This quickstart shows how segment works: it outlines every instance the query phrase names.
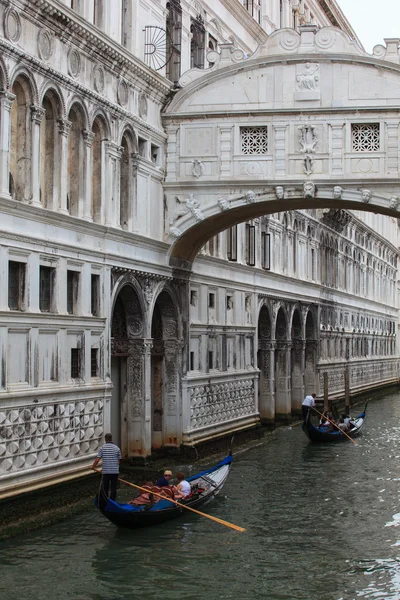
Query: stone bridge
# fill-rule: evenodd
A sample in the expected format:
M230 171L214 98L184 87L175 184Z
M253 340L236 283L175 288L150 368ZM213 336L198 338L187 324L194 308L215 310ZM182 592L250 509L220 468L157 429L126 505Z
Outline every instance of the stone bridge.
M399 39L387 39L384 46L376 45L371 56L343 32L333 26L319 30L313 26L302 26L300 34L290 29L278 30L249 58L228 43L220 46L221 53L209 53L208 58L214 64L208 71L194 69L183 75L180 82L182 86L166 109L163 117L168 134L166 193L166 234L171 244L169 260L172 265L189 268L197 253L208 239L235 224L270 213L301 208L329 208L359 210L399 217L399 132L400 70Z

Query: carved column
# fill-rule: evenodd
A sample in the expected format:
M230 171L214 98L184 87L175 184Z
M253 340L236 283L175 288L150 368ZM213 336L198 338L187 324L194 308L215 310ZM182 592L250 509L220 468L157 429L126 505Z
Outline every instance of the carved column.
M291 347L291 342L285 341L278 341L275 355L276 357L276 391L275 395L276 417L279 418L287 418L291 413L290 379L289 375L289 371Z
M292 413L301 413L301 406L305 395L304 384L305 358L305 350L306 344L301 340L293 340L291 374L291 384L292 392L291 396L292 400L291 403Z
M16 96L8 91L0 92L0 109L1 113L0 120L0 194L3 196L9 196L10 194L9 188L10 168L10 115L12 104Z
M275 362L275 351L276 343L273 341L265 341L261 340L259 343L259 364L258 364L260 371L259 404L260 417L262 421L266 423L271 422L275 419L275 397L274 390L275 382L274 378Z
M128 456L145 456L151 453L151 441L149 442L149 434L145 435L146 430L149 431L151 425L149 412L146 408L145 394L146 384L148 386L146 379L146 352L143 340L136 340L133 339L124 341L128 351L127 364L126 387L126 405L123 417L122 426L127 439L127 452ZM112 351L115 353L116 349L114 343ZM148 391L148 397L147 404L149 404L150 396ZM150 348L147 353L150 357Z
M68 137L72 124L69 120L59 119L57 120L59 135L59 154L60 158L59 163L58 178L58 201L56 205L56 198L54 201L53 208L64 214L68 214L67 202L68 186Z
M165 376L164 393L164 444L174 446L178 446L180 441L181 433L179 426L178 413L179 377L181 350L182 347L177 340L170 339L166 339L164 345Z
M42 108L31 104L32 141L31 156L31 192L30 196L32 205L41 206L40 195L40 138L40 129L42 121L46 111Z
M152 445L152 416L151 412L152 408L151 397L151 352L153 345L153 339L144 339L141 351L142 355L144 396L144 404L142 426L142 447L143 455L147 456L151 455Z
M79 205L79 216L85 220L90 222L93 221L92 210L93 212L92 201L92 146L95 136L96 135L89 131L85 130L83 132L84 143L86 152L83 177L84 181L83 192L84 201L83 202L83 208L80 201Z
M104 216L105 225L111 227L120 227L120 166L123 149L124 148L112 142L104 142L105 156L105 173Z

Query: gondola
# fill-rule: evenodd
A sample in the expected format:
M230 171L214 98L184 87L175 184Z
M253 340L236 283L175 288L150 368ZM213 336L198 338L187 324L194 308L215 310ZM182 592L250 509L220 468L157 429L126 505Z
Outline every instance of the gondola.
M364 408L364 411L355 418L350 420L351 428L346 432L347 436L341 431L335 428L333 431L328 431L327 428L321 428L314 426L311 422L310 415L312 411L310 410L307 417L302 426L304 432L310 440L312 442L321 443L336 442L348 439L348 437L354 438L359 435L364 425L366 416L366 411L367 403Z
M137 506L120 503L107 498L101 492L95 499L95 504L105 517L118 527L133 529L155 525L180 516L185 512L184 508L178 506L166 499L155 501L153 505L145 505ZM217 495L222 488L229 474L232 462L232 456L228 456L219 463L212 467L186 479L191 484L192 494L186 499L178 500L183 504L196 509Z

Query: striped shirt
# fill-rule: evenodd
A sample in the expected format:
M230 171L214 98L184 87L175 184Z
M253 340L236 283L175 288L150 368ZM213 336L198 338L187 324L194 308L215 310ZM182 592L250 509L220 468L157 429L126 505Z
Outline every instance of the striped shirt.
M97 457L102 459L102 474L119 474L119 461L122 457L121 452L118 446L111 442L106 442L98 451Z

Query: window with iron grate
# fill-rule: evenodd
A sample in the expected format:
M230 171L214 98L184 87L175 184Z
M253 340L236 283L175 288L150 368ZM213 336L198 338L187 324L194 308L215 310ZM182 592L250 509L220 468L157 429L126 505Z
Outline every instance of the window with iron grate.
M367 124L352 124L351 128L352 134L352 150L356 152L376 152L380 150L380 128L379 123L371 123Z
M259 155L268 153L268 128L263 126L259 127L241 127L240 131L241 153L248 155L253 154Z
M71 351L71 371L70 371L72 380L73 379L77 379L81 377L81 349L79 348L72 348Z

